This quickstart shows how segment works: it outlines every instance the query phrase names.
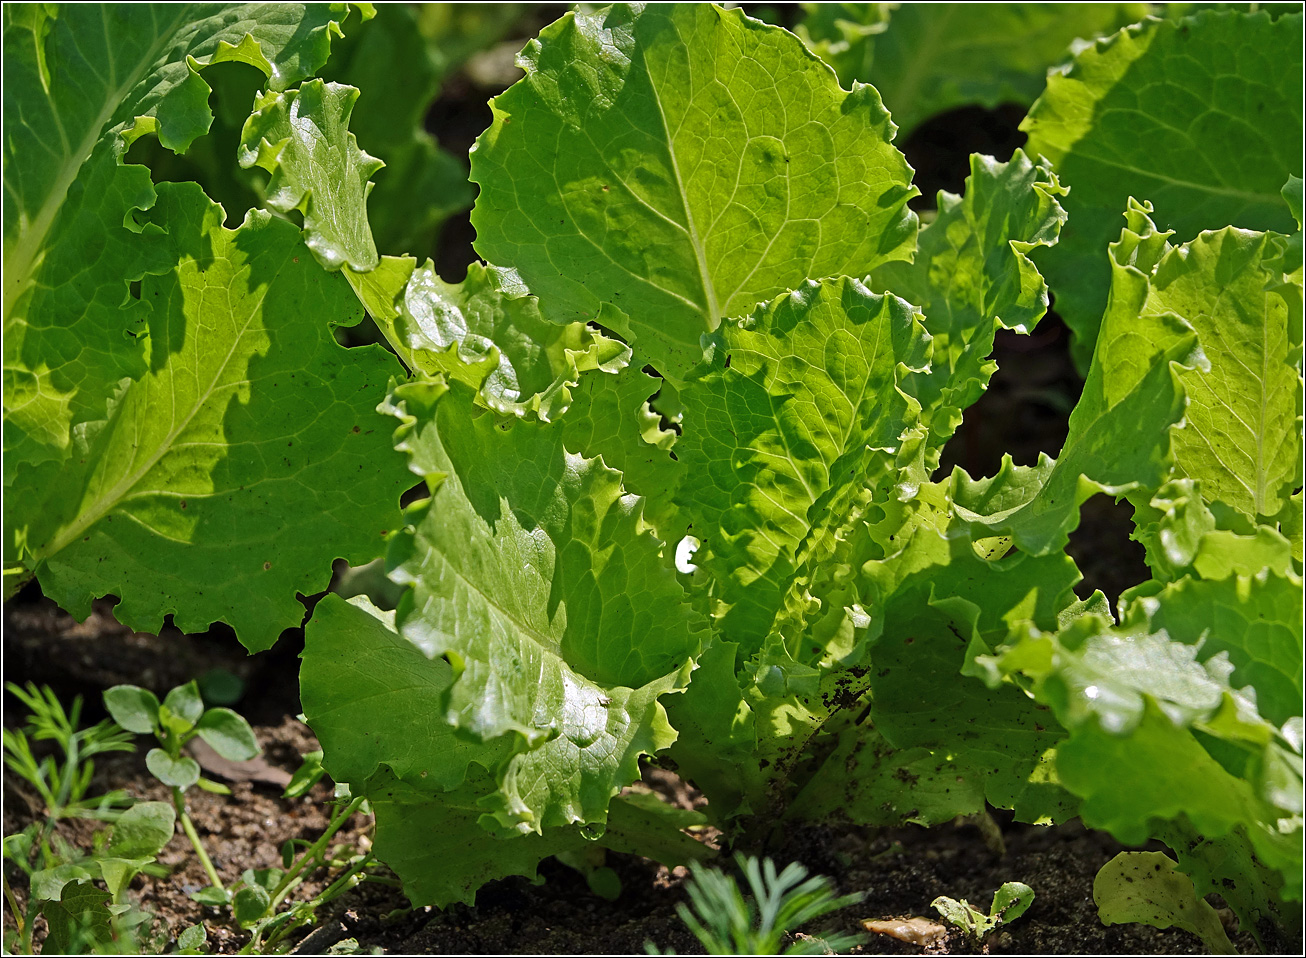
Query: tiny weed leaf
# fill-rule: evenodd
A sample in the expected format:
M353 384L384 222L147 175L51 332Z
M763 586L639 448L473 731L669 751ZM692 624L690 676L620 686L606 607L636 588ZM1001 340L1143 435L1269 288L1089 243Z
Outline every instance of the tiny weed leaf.
M157 801L139 803L122 814L114 824L113 831L107 850L109 854L121 858L153 858L164 848L174 833L176 814L172 803Z
M147 753L146 762L149 771L160 781L166 785L184 790L195 784L200 776L200 767L195 760L187 756L174 758L161 748L154 748Z
M221 756L232 761L248 761L260 755L261 751L252 729L246 720L229 708L213 708L204 712L196 727L199 736Z
M111 939L112 931L108 907L110 894L85 881L68 889L58 901L45 901L40 909L49 927L49 936L42 952L46 954L79 954L102 953Z
M250 886L257 886L270 893L275 890L285 873L278 868L266 868L264 869L246 869L241 876L241 881Z
M185 731L194 726L200 719L204 710L203 700L196 682L192 681L172 689L166 696L162 704L179 723L185 723Z
M325 770L322 765L323 754L322 750L316 750L304 754L302 763L292 776L291 780L283 794L283 798L297 798L307 793L325 774Z
M262 918L272 902L268 891L259 885L247 885L235 892L232 903L235 920L244 928L248 928Z
M196 783L197 787L204 791L212 794L225 795L232 795L231 789L219 782L215 781L203 776L201 776Z
M190 895L191 899L203 905L214 907L225 906L231 902L231 893L213 886L208 886Z
M103 697L106 708L115 722L128 731L140 734L152 734L158 726L160 705L156 696L148 690L132 685L119 685L105 691Z
M1018 882L1007 882L996 892L988 915L973 906L966 899L956 900L942 895L931 903L944 919L962 931L972 942L979 943L1004 924L1011 922L1024 913L1034 901L1034 892L1028 885Z
M982 929L987 920L983 913L975 908L965 899L959 900L940 895L930 904L947 922L963 932L968 938L975 940L983 936Z
M207 941L207 932L203 923L197 923L186 928L178 935L177 944L180 953L189 954L199 954Z
M995 894L989 917L999 924L1010 923L1025 913L1034 901L1035 894L1031 887L1021 882L1007 882L1002 885Z

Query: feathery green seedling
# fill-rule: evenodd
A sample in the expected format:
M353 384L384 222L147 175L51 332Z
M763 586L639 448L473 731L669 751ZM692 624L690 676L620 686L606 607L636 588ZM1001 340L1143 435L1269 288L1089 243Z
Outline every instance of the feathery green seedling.
M801 936L784 946L796 930L815 919L861 901L861 894L837 896L828 877L808 875L806 869L795 861L778 874L772 860L736 854L736 864L747 880L751 895L746 896L734 877L695 861L690 863L691 878L685 887L693 908L682 903L677 906L678 915L710 954L782 954L791 955L824 954L843 951L863 941L865 936L835 932L818 937ZM650 953L657 953L656 948L649 946Z

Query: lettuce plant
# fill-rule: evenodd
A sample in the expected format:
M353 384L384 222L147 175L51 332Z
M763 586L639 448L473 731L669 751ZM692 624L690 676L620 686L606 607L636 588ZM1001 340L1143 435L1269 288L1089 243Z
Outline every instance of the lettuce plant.
M1301 498L1302 322L1300 16L1216 11L1136 25L1071 50L1029 113L1030 146L1004 163L976 155L962 195L943 194L925 224L907 204L917 192L878 88L840 77L792 33L710 5L616 6L568 14L530 42L471 157L479 263L457 284L377 239L367 215L387 171L349 127L367 92L317 78L333 39L371 13L315 6L6 8L5 278L5 582L32 579L76 615L110 592L129 626L200 628L220 618L254 651L303 618L296 596L325 588L334 557L359 565L383 557L398 606L326 597L308 621L300 690L328 771L376 810L376 849L418 904L470 901L483 883L598 844L679 864L702 856L683 814L630 787L647 761L677 769L706 793L713 823L748 843L798 820L933 824L996 805L1031 823L1081 818L1129 843L1164 839L1200 894L1217 889L1258 935L1301 898L1302 759ZM984 477L939 472L944 448L993 376L996 332L1029 333L1048 309L1045 267L1080 339L1087 376L1061 452ZM262 71L231 165L264 177L265 210L223 210L195 183L155 182L125 151L144 136L175 152L204 148L211 65L228 60ZM1112 606L1099 591L1085 596L1066 545L1088 497L1128 499L1151 574ZM389 347L345 348L332 335L367 311ZM427 495L399 513L398 495L416 481Z

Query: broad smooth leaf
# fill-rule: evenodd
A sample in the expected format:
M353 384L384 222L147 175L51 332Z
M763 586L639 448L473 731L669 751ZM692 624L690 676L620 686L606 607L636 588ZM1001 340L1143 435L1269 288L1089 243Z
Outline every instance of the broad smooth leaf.
M875 86L904 138L925 119L956 107L973 104L992 108L1004 103L1031 104L1043 91L1048 70L1069 58L1071 43L1110 33L1149 14L1146 3L1018 3L981 6L969 3L920 4L846 3L811 3L797 30L814 52L830 63L847 89L856 80Z
M187 756L182 756L175 759L162 749L154 748L147 753L146 764L151 774L165 785L185 790L196 783L200 776L200 767L195 760Z
M166 696L162 704L183 726L179 731L187 731L197 723L204 711L204 704L196 682L192 681L172 689Z
M1070 191L1065 206L1070 218L1059 245L1043 260L1042 269L1057 297L1057 307L1075 334L1074 355L1081 370L1089 366L1113 268L1104 252L1118 225L1117 214L1131 196L1154 204L1157 223L1186 242L1200 231L1228 226L1287 233L1294 222L1279 192L1290 175L1302 174L1302 19L1214 10L1175 20L1146 19L1080 51L1068 72L1050 76L1047 89L1021 126L1029 135L1028 152L1049 158Z
M66 5L53 17L36 5L7 7L4 14L4 249L5 483L19 464L68 458L77 424L101 420L123 377L139 378L149 367L149 354L132 313L119 308L127 299L129 282L170 268L137 213L154 205L156 192L145 167L121 165L130 141L153 132L168 149L181 153L210 127L209 87L198 71L209 64L236 60L259 68L279 90L311 74L325 61L346 9L343 4L138 4L106 6Z
M138 803L123 813L113 824L112 836L107 849L108 854L122 858L150 858L159 854L169 841L174 833L176 813L171 802L152 801Z
M267 890L257 885L246 885L235 892L232 901L233 916L241 928L249 928L266 914L271 903L271 897Z
M248 761L258 756L262 751L248 722L236 712L226 708L211 708L204 712L196 727L199 737L224 758L237 762Z
M169 612L182 630L201 631L218 618L230 623L248 649L269 648L282 629L301 623L304 609L295 596L325 589L332 559L340 555L357 564L380 555L384 537L399 524L397 500L407 481L402 459L391 447L387 422L373 407L396 363L377 347L346 350L335 342L329 324L355 321L360 310L343 279L322 272L291 225L255 210L238 231L223 229L221 213L194 184L162 184L152 215L169 224L175 268L166 275L144 279L136 309L150 329L150 372L124 387L102 428L78 434L77 459L57 470L27 470L5 496L6 524L23 536L26 565L37 572L44 591L76 616L88 616L92 598L110 593L122 596L115 615L132 628L157 630Z
M711 5L620 5L567 15L528 44L520 59L527 76L493 101L495 119L472 153L472 179L482 188L473 212L477 251L490 262L511 264L539 298L545 317L560 323L595 320L622 335L661 374L677 381L701 359L700 336L805 280L840 274L863 275L885 261L909 258L917 220L905 203L915 193L908 164L890 142L894 130L873 87L845 93L832 75L791 33Z

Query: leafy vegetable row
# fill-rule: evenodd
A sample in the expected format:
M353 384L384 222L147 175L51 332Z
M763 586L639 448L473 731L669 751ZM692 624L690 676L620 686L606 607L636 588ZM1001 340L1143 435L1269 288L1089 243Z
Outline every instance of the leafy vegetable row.
M456 285L413 258L381 255L373 235L412 240L400 227L371 228L368 204L396 186L349 130L359 90L317 78L347 12L336 6L5 8L5 537L7 590L31 578L74 615L110 592L130 627L230 625L254 651L303 618L297 596L325 589L334 557L359 566L380 557L403 597L389 610L364 597L323 599L308 623L301 696L331 774L375 807L378 851L422 904L470 900L483 882L594 844L680 863L704 853L681 829L697 819L634 791L642 758L674 766L707 794L714 823L748 838L795 818L931 824L996 805L1029 822L1080 818L1127 841L1166 840L1201 893L1218 889L1252 929L1302 897L1302 477L1301 16L1216 12L1142 21L1082 47L1031 107L1028 147L1005 164L976 155L963 196L943 194L925 226L906 204L917 192L874 78L894 76L895 39L920 11L816 10L802 28L836 73L789 32L710 5L622 6L567 15L530 42L471 157L479 263ZM942 449L992 378L995 331L1030 332L1048 308L1048 275L1088 375L1061 453L984 478L937 474ZM259 68L267 80L241 130L225 196L261 196L238 227L197 183L156 182L125 154L142 137L182 154L210 128L208 69L227 60ZM1111 608L1101 592L1082 599L1066 544L1085 499L1099 493L1128 498L1152 574ZM1038 95L980 63L912 108ZM1012 75L1038 74L1078 32L1108 31L1138 14L1121 4L1046 40L1055 52ZM389 347L341 347L333 334L367 311ZM399 512L399 494L419 479L429 496ZM1030 12L1022 35L1053 29Z

